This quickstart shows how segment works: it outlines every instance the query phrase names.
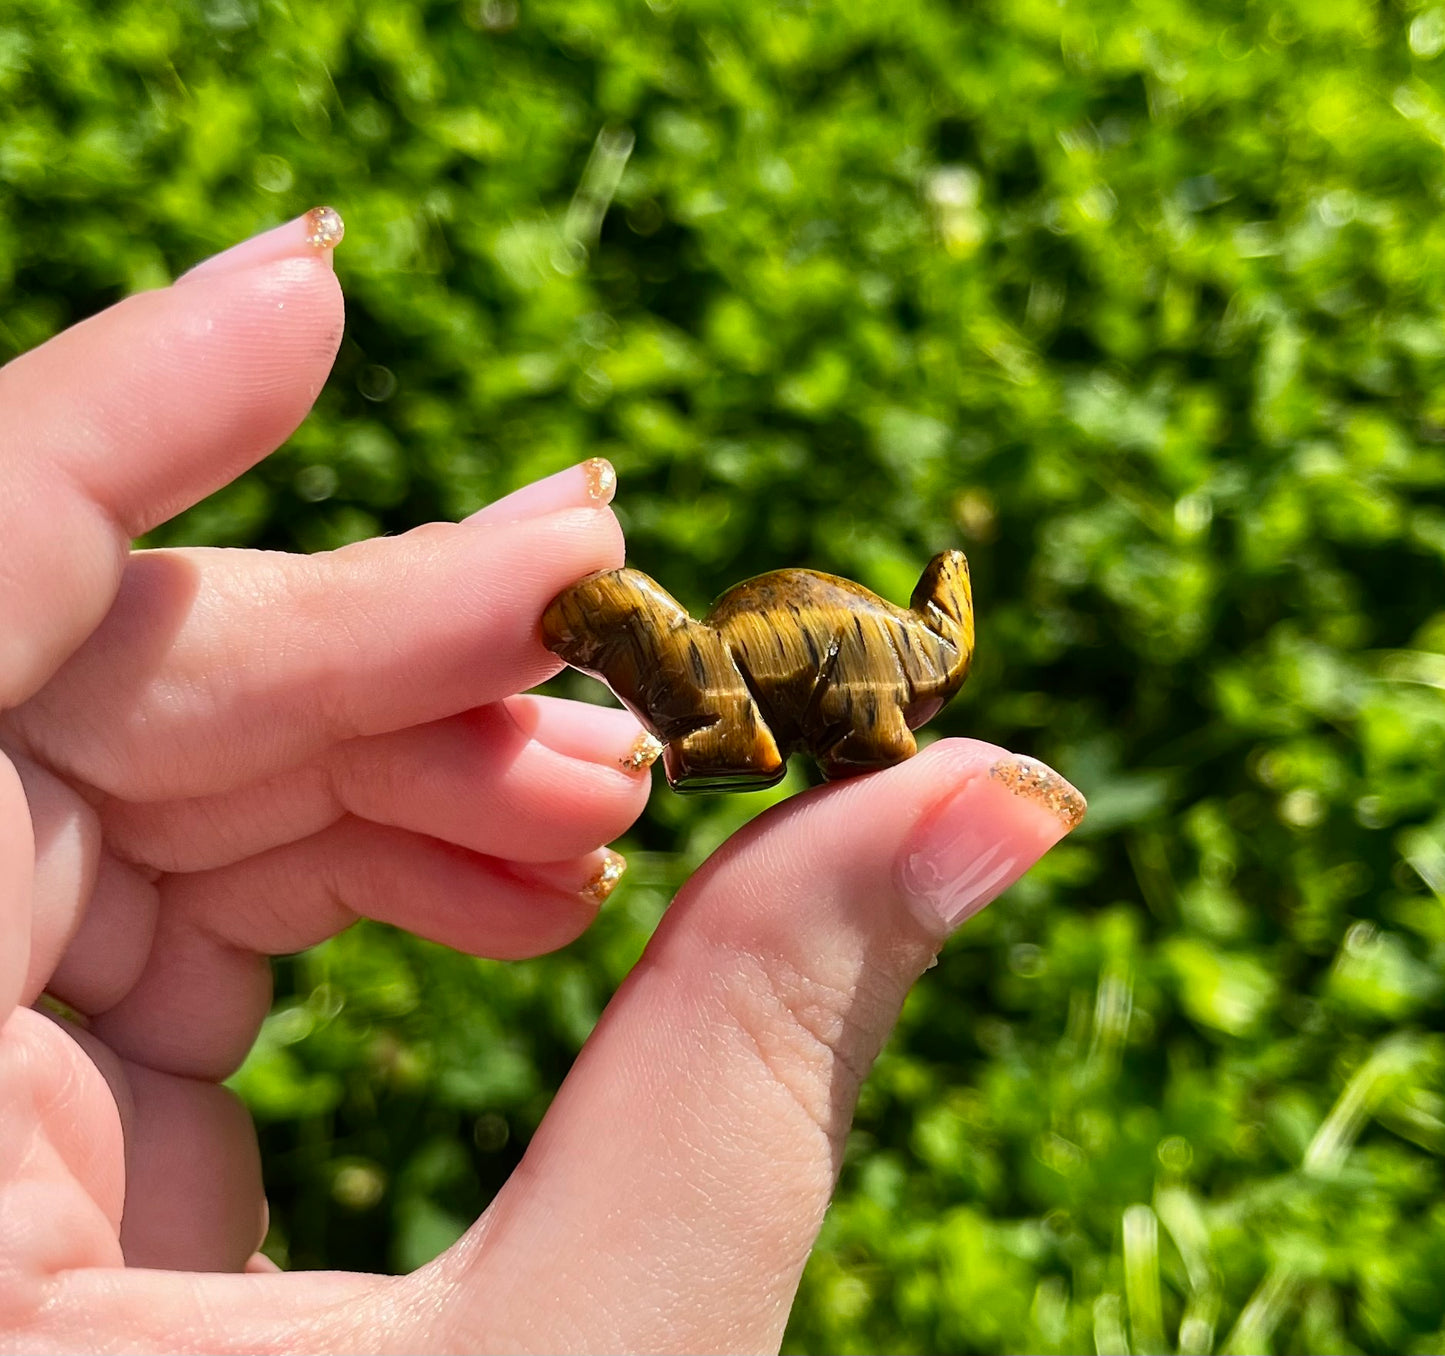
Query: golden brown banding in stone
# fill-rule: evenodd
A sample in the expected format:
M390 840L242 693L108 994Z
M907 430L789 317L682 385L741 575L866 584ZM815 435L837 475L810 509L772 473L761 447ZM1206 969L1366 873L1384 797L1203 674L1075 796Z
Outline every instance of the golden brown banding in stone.
M962 685L972 662L974 627L967 561L960 551L944 551L929 562L906 610L843 578L801 569L775 571L728 589L702 621L694 620L658 583L632 568L597 572L556 596L541 621L544 644L568 663L603 679L662 744L668 781L676 790L744 790L775 785L785 774L787 757L798 750L813 754L826 778L838 779L893 765L917 752L912 731L927 722Z
M1016 757L997 761L990 767L989 776L1002 783L1014 794L1037 802L1061 820L1070 832L1084 819L1087 807L1085 797L1070 783L1046 765L1028 758Z

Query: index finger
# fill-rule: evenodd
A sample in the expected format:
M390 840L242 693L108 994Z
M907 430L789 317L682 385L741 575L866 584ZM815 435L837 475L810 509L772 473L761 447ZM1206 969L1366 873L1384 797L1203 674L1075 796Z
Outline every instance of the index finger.
M370 539L314 556L229 549L183 549L137 553L104 624L37 696L4 718L4 729L40 760L116 797L147 801L212 794L283 771L341 741L429 722L509 696L550 678L562 665L541 643L537 620L550 597L587 572L619 566L624 555L620 526L609 508L589 502L532 520L425 524L398 537Z
M0 567L0 710L14 705L36 690L109 609L132 538L220 487L279 445L304 418L330 370L342 333L343 309L330 252L339 237L339 219L319 209L217 258L179 285L130 297L0 368L0 537L7 545Z

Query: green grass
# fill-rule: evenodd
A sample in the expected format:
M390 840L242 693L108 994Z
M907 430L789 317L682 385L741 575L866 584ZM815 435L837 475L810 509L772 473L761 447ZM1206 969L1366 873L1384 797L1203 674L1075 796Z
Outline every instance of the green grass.
M0 17L0 351L12 352L244 235L328 200L344 212L348 338L315 416L277 457L155 538L319 549L469 508L590 454L614 459L632 560L696 606L747 574L787 564L832 569L901 599L933 549L962 544L973 564L981 638L975 677L934 728L1001 741L1056 762L1091 798L1085 828L959 937L919 988L865 1092L838 1193L787 1338L791 1351L1438 1351L1445 1342L1445 984L1445 9L1359 0L996 2L493 0L462 4L209 2L202 6L17 0ZM445 1246L507 1174L574 1052L681 878L757 801L659 797L625 848L638 865L592 935L559 956L515 967L479 963L370 927L281 966L280 1003L240 1081L262 1122L278 1255L294 1265L407 1267Z

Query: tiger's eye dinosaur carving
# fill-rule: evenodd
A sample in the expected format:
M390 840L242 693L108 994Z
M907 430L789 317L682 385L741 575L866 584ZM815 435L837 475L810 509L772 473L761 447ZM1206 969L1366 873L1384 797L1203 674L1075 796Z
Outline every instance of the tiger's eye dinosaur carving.
M917 752L912 731L927 722L964 683L974 650L974 626L968 564L962 551L948 550L930 560L905 611L846 579L804 569L779 570L741 583L725 592L699 623L648 575L627 568L593 574L559 594L543 613L542 630L546 647L571 665L602 679L665 746L664 766L670 784L678 791L758 789L781 781L789 754L802 750L815 756L826 779L838 779L893 765Z

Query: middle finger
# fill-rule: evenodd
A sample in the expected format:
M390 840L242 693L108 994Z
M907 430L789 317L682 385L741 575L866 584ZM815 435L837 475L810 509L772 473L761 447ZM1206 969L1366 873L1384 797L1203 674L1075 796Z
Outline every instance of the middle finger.
M303 767L233 791L178 801L154 802L102 801L98 807L107 841L121 857L166 872L196 872L222 866L317 832L347 814L383 825L413 830L479 853L515 861L553 861L582 854L621 835L640 814L650 789L647 770L660 748L626 711L535 696L524 696L411 729L346 741Z

